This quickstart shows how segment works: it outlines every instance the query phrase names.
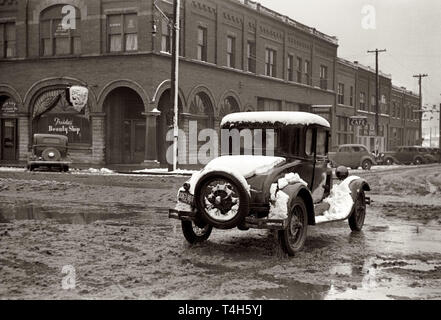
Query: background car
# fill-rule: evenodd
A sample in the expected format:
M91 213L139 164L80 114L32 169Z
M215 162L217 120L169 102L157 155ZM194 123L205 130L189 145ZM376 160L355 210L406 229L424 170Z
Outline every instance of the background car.
M353 169L357 169L360 167L365 170L370 170L372 166L377 164L375 156L371 153L368 150L364 145L352 144L348 144L339 146L337 152L333 153L329 153L329 158L333 167L343 166L352 168Z
M427 154L424 155L427 164L428 163L436 163L440 161L440 149L438 148L424 148L427 150Z
M68 153L68 138L62 135L44 134L35 134L33 138L33 145L31 153L28 160L27 166L28 170L33 171L38 168L43 167L50 169L57 168L61 171L67 172L71 163Z
M397 147L396 151L390 152L384 152L384 158L383 163L387 165L398 164L404 164L408 165L412 164L419 165L427 163L426 155L430 153L426 148L419 146L400 146L402 147Z

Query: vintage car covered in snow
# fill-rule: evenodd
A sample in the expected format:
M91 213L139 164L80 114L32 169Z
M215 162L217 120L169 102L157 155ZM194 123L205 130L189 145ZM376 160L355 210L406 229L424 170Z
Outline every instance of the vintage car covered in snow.
M251 152L241 146L240 155L234 154L222 156L213 160L201 171L194 174L178 192L178 202L175 208L169 210L169 217L181 220L183 233L188 242L195 243L208 240L213 228L224 229L238 228L245 231L251 228L276 230L278 241L285 252L289 255L293 255L304 247L308 227L334 221L349 220L349 226L354 231L360 231L364 224L367 203L370 199L364 194L371 189L365 180L354 176L348 177L348 169L340 166L335 172L340 181L333 186L333 173L327 157L330 133L330 123L318 115L301 112L251 112L231 114L225 117L221 124L221 129L239 132L251 129L256 136L262 135L264 141L260 150ZM229 152L235 149L232 145Z

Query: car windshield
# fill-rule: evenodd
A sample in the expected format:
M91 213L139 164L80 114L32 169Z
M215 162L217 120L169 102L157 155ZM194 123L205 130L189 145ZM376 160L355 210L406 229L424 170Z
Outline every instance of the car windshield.
M277 139L277 134L275 130L241 128L243 129L222 129L221 149L223 154L234 155L274 155L274 152Z

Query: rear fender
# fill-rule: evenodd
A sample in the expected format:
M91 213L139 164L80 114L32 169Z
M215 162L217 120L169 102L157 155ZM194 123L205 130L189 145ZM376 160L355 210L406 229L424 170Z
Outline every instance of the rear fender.
M289 196L288 209L292 207L292 202L298 197L302 198L304 202L307 209L308 215L308 225L316 225L314 208L312 196L310 190L304 185L300 183L290 185L286 186L285 188L281 190Z

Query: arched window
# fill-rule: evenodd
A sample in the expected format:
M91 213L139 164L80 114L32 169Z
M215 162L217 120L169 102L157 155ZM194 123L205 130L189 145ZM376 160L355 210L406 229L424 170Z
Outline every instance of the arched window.
M74 12L63 13L63 9L66 5L55 5L43 11L40 17L40 54L44 56L81 55L81 14L80 12L76 7ZM68 14L75 19L65 19L67 14ZM62 23L64 22L68 22L68 24Z
M223 101L220 112L220 118L222 118L229 114L233 113L240 112L240 109L238 104L235 98L234 98L230 96Z
M63 89L56 89L47 91L40 95L35 101L33 111L33 133L42 133L66 135L70 144L90 145L92 141L92 136L90 118L90 110L87 104L80 112L68 104Z
M210 99L206 93L201 92L196 94L190 106L190 113L196 116L200 119L199 123L201 130L207 128L214 128L214 109Z

